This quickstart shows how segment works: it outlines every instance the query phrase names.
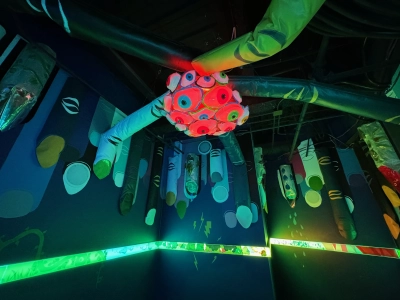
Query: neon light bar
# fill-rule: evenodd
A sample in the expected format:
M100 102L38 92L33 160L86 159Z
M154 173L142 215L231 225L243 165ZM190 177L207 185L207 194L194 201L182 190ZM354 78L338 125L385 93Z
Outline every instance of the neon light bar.
M346 253L376 256L391 258L400 258L400 250L391 248L385 248L364 246L343 244L327 243L306 241L294 240L281 239L271 238L269 243L276 245L280 245L322 250L332 251Z
M70 269L97 263L128 256L136 254L159 249L166 250L176 250L209 253L237 255L264 257L271 257L270 248L266 247L240 246L216 244L189 243L158 241L159 242L153 242L108 249L100 250L45 259L0 266L0 284L11 282Z
M150 243L147 243L123 247L107 249L83 253L56 257L52 258L12 264L0 266L0 284L11 282L47 274L79 267L114 259L157 249L154 241Z
M167 250L175 250L196 252L207 253L223 254L236 255L251 256L262 257L271 257L271 252L269 247L265 247L230 245L214 244L196 243L174 242L163 241L161 242L156 242L158 246L158 249Z

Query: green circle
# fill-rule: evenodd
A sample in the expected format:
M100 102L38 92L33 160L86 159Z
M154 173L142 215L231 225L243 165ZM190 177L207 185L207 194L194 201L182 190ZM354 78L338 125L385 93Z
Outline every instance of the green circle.
M101 160L94 165L93 170L95 174L99 179L103 179L109 175L112 167L112 165L110 161L104 159L102 160Z
M311 189L312 189L316 191L320 191L322 189L323 185L323 183L320 177L316 176L311 176L313 177L310 177L308 182Z

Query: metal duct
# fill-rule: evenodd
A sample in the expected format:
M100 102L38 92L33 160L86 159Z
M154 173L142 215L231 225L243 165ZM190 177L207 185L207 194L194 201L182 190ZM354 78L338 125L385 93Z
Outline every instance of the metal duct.
M20 0L10 1L0 3L6 7L18 11L43 16L47 16L59 25L72 37L88 41L115 49L161 66L178 71L186 71L192 69L191 62L193 58L200 54L195 50L185 46L158 36L152 32L139 27L96 9L96 7L77 3L70 0L55 1L57 0L29 0L31 1Z
M311 81L296 79L292 79L260 76L256 77L231 76L229 83L232 89L237 89L242 96L280 98L310 103L328 108L395 124L400 124L400 100L381 96L380 97L362 93L358 91Z

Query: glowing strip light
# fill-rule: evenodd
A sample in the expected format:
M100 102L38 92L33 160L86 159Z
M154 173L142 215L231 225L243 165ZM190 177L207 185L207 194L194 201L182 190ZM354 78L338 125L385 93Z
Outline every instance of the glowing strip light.
M338 252L365 255L376 256L400 259L400 249L386 248L374 247L354 245L342 244L329 243L306 241L295 240L281 239L271 238L269 242L273 245L280 245L287 246L304 248L322 250Z
M11 282L47 274L70 269L89 265L114 259L131 255L145 252L157 249L154 241L150 243L147 243L123 247L100 250L51 258L31 261L0 266L0 284Z
M208 253L238 255L262 257L271 257L270 248L266 247L240 246L216 244L190 243L158 241L158 242L153 242L94 251L51 258L26 262L12 264L0 266L0 284L2 284L61 271L89 265L141 253L158 249L165 250L176 250Z
M240 245L230 245L214 244L196 243L174 242L163 241L161 242L156 242L158 245L158 249L167 250L189 251L193 252L210 253L220 254L237 255L247 256L264 257L271 257L271 252L269 247L244 246Z

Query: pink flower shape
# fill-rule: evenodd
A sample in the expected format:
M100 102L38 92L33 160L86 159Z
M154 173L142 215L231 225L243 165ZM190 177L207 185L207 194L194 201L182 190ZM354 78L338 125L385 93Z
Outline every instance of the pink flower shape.
M200 88L194 87L189 87L191 88L182 89L175 92L173 96L173 109L176 110L180 111L185 112L195 111L197 109L201 102L202 98L202 91Z
M223 86L216 86L208 92L205 96L203 102L205 106L216 109L221 107L225 105L232 97L232 91L229 87Z
M201 120L193 123L189 126L189 129L187 134L191 136L196 137L208 134L208 135L212 135L216 132L217 128L217 122L214 120Z
M233 122L235 121L242 116L244 112L244 108L239 104L232 103L225 106L218 111L215 116L216 116L217 120L224 122Z
M178 124L183 124L187 125L191 124L194 120L189 114L177 111L172 111L167 117L169 120L173 125Z

